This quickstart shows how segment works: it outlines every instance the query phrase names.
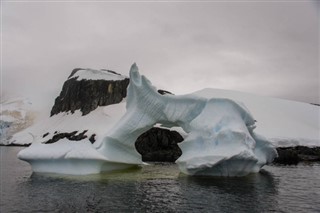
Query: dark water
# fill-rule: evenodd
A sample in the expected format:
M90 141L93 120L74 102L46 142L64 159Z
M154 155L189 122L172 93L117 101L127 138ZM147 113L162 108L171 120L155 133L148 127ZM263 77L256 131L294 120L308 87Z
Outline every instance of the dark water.
M32 174L30 166L26 163L18 160L16 156L17 152L23 148L16 147L0 147L1 155L1 189L0 212L126 212L320 212L320 164L316 164L292 166L266 166L262 172L240 178L201 178L189 177L180 174L176 164L159 164L147 166L140 169L96 175L82 176L72 176Z

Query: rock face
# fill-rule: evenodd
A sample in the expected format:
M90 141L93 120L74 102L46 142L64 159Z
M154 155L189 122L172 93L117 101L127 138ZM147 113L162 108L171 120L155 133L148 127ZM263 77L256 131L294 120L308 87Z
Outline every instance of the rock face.
M305 162L320 161L320 147L313 147L298 146L294 147L278 147L277 150L279 157L274 159L274 163L278 164L291 165L295 165L299 163L300 162Z
M89 113L95 109L99 106L104 106L121 102L124 97L126 97L126 90L129 83L129 78L124 77L119 74L112 71L106 70L101 70L92 72L92 70L88 70L91 78L86 79L76 74L80 71L88 71L84 69L74 69L68 79L64 84L62 90L60 94L56 99L51 111L51 116L52 116L61 112L66 112L71 111L72 114L76 110L81 110L82 114L85 115ZM100 79L94 78L94 75L99 75L99 77L105 75L111 76L110 80L106 79Z
M182 136L178 132L165 129L157 128L152 128L140 136L139 136L135 143L136 150L141 154L143 161L150 161L157 162L155 161L168 162L173 162L177 160L181 156L182 152L178 145L178 143L182 142L183 140Z

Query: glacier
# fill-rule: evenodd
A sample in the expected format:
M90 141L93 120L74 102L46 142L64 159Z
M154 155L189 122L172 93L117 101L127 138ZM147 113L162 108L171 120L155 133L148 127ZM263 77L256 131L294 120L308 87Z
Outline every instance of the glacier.
M157 124L167 127L181 127L187 134L184 141L179 145L182 151L182 156L176 161L181 172L190 175L219 176L242 176L259 171L262 166L272 162L277 155L276 149L267 139L260 135L254 133L255 120L246 107L241 103L230 99L220 98L206 98L194 95L160 95L148 79L139 73L137 65L133 64L130 70L130 83L127 90L126 112L117 123L93 144L86 140L74 142L63 140L53 144L43 144L34 142L31 146L21 151L18 155L19 159L24 160L30 163L34 172L43 172L73 174L78 175L105 172L127 168L144 164L141 159L141 155L135 150L135 140L143 133Z
M20 97L18 98L10 99L3 101L1 99L0 106L0 145L8 145L12 135L32 125L36 119L35 112L31 108L32 103L29 99Z

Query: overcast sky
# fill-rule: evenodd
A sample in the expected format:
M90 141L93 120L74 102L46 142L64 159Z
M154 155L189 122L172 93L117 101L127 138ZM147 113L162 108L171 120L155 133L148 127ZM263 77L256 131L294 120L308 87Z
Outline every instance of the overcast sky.
M319 103L319 3L315 1L293 1L269 2L265 1L159 2L72 2L56 1L44 2L2 1L1 6L2 60L1 75L2 99L15 95L34 97L56 97L73 68L80 67L84 68L109 69L128 75L129 69L133 62L137 63L142 74L147 76L153 84L176 94L183 94L209 87L241 91L307 102Z

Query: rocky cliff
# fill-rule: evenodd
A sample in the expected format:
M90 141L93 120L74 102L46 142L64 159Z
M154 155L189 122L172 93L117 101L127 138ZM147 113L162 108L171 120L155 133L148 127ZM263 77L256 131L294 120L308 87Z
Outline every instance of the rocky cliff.
M126 90L129 83L129 78L121 75L113 71L107 70L100 70L82 69L78 68L73 70L71 74L67 80L64 84L62 90L60 94L56 99L51 111L51 116L52 116L61 112L66 112L70 111L72 113L76 110L80 110L84 116L85 115L96 109L99 106L106 106L111 104L115 104L121 102L124 97L126 97Z

